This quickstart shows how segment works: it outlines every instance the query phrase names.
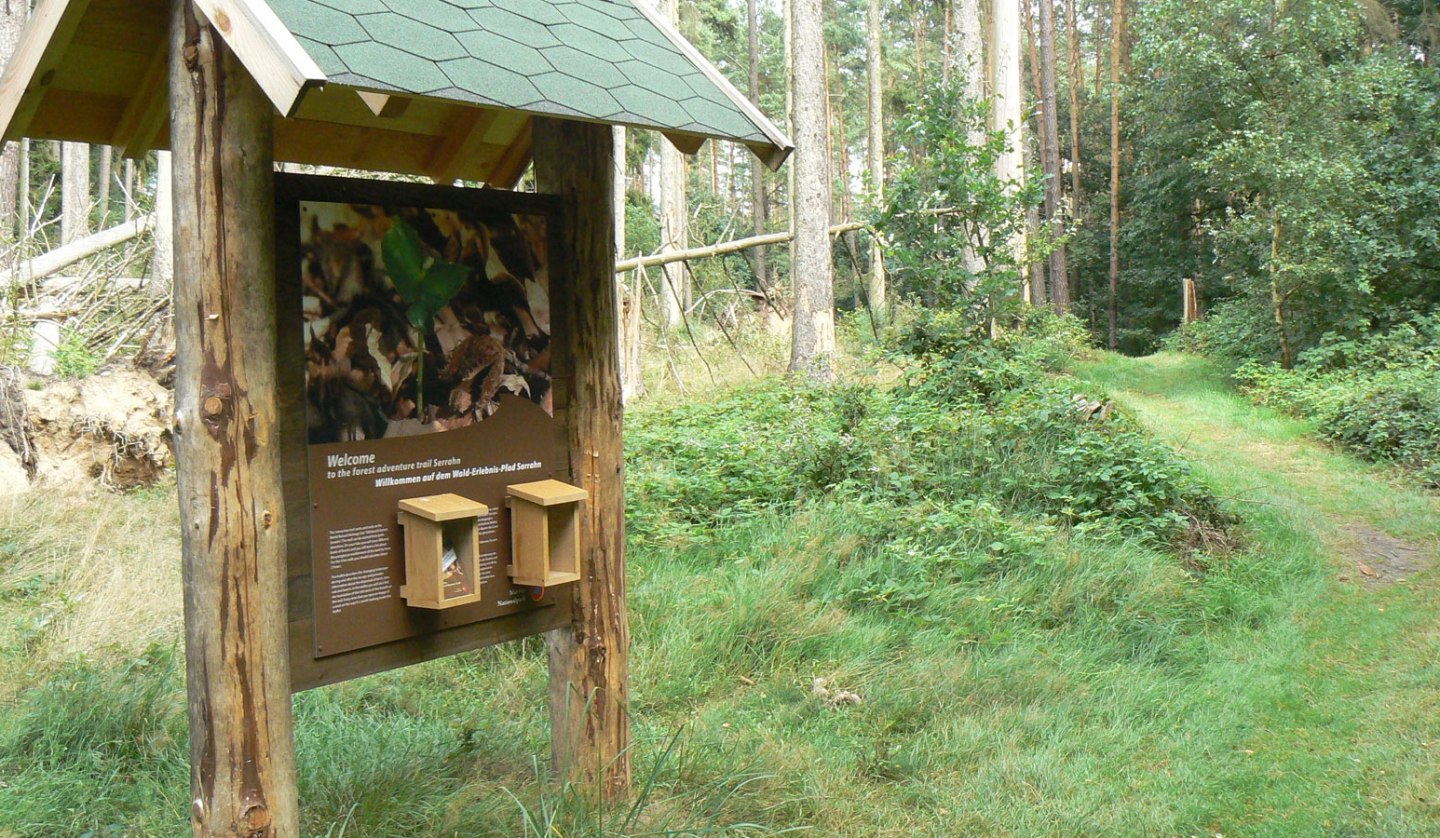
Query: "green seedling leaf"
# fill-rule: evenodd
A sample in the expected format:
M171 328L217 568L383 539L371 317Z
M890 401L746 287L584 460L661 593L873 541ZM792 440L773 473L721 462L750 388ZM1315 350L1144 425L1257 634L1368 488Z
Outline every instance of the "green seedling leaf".
M419 299L423 286L425 271L425 261L419 234L403 219L396 218L382 240L382 255L388 272L396 289L407 303L414 303Z
M437 259L424 273L421 292L418 301L426 310L431 318L446 306L469 278L471 274L470 269L464 266Z

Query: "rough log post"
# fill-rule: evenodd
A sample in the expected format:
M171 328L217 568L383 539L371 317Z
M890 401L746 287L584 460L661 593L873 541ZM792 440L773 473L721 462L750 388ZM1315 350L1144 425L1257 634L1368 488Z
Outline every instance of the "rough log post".
M612 136L609 127L538 117L534 121L535 171L539 191L561 196L569 223L563 234L572 270L562 318L556 325L571 367L568 407L568 439L572 476L590 493L581 530L583 579L565 589L574 599L574 623L547 635L551 685L552 745L556 770L564 777L600 787L608 798L624 795L630 784L628 697L629 636L625 586L622 409L614 269Z
M170 78L175 216L175 315L177 348L175 433L182 529L193 828L196 836L296 836L299 830L286 630L285 546L276 391L272 104L208 24L199 23L190 0L172 0Z

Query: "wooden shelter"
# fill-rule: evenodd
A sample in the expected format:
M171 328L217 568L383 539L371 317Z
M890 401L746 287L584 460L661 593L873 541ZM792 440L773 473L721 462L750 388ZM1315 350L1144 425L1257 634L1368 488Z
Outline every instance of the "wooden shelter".
M660 130L685 152L694 154L707 137L744 142L772 169L781 165L791 149L788 139L648 4L623 0L363 0L331 4L307 0L195 0L196 10L211 21L275 107L274 154L277 161L423 175L446 183L459 179L510 189L534 157L533 118L552 117ZM0 119L6 141L26 137L110 144L129 157L169 147L167 0L41 0L0 83Z
M566 588L571 623L549 633L554 758L562 772L622 793L629 781L621 418L614 278L612 133L609 124L659 130L688 153L710 137L742 142L774 169L790 152L790 142L672 28L637 0L39 0L0 84L0 131L6 141L26 137L111 144L130 157L164 147L174 151L176 380L175 432L182 527L194 831L200 835L298 835L299 827L286 629L287 514L282 445L276 301L275 163L279 161L423 175L445 184L460 179L510 189L533 161L538 190L557 196L567 219L559 238L570 262L559 341L570 365L563 378L570 481L590 498L579 518L582 579Z

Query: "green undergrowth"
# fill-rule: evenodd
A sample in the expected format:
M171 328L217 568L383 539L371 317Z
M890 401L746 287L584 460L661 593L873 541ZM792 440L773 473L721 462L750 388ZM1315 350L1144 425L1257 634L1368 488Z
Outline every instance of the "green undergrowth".
M1398 464L1410 472L1421 485L1440 489L1440 316L1419 317L1384 332L1360 339L1329 339L1304 354L1295 370L1251 363L1241 366L1235 374L1245 392L1259 401L1312 421L1318 433L1372 461Z
M548 776L545 651L535 638L298 695L296 726L305 835L752 835L941 836L975 834L1425 834L1437 824L1418 790L1440 779L1413 742L1378 735L1396 712L1434 719L1433 676L1420 662L1393 685L1406 702L1352 705L1347 689L1367 676L1345 656L1346 644L1386 655L1382 628L1329 612L1324 543L1280 508L1237 506L1231 477L1189 464L1145 429L1150 415L1110 406L1104 386L1066 373L1081 350L1072 326L1040 320L993 343L971 341L943 318L927 318L906 330L889 360L901 373L888 387L859 381L812 389L768 379L687 403L640 407L626 417L635 794L607 805ZM0 650L25 685L0 707L0 835L181 835L189 808L182 665L176 641L135 657L97 653L67 662L23 664L44 647L32 634L24 646ZM17 555L43 536L16 522L0 538ZM1415 624L1425 603L1395 603L1388 626ZM1440 631L1416 642L1417 662L1440 660ZM7 621L44 592L0 603ZM1386 765L1408 777L1401 791L1375 777ZM43 500L13 520L49 521Z

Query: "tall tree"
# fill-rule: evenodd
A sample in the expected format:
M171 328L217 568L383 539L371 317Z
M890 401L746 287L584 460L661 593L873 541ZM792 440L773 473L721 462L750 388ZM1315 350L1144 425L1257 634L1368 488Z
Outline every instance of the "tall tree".
M1098 98L1102 92L1103 76L1103 54L1105 30L1104 26L1105 18L1103 14L1103 0L1095 0L1095 30L1094 34L1095 50L1094 85L1094 95Z
M981 7L981 0L955 0L954 24L957 43L953 48L965 97L973 101L983 100L986 96L986 69L984 59L984 34ZM973 132L972 140L983 141L983 132Z
M867 171L875 205L884 205L884 155L885 151L883 109L883 70L881 40L882 17L880 0L868 0L866 24L867 124ZM872 311L883 314L886 308L886 278L882 252L878 244L872 241L871 256L866 288L868 301Z
M156 155L156 181L154 197L155 222L153 234L154 246L152 256L150 286L155 296L167 296L171 294L174 269L173 235L174 221L172 194L173 173L171 151L158 151Z
M90 146L84 143L64 142L62 146L61 159L62 173L61 244L65 244L88 233L91 204L90 189Z
M688 184L686 161L683 154L671 143L663 140L660 144L661 251L686 249L689 243L687 190ZM660 295L662 321L666 329L678 329L684 320L683 309L686 299L687 272L684 263L677 262L663 267ZM661 0L661 11L677 30L679 23L679 0Z
M792 0L794 107L793 116L796 148L793 164L795 190L792 199L794 217L793 280L795 298L790 371L816 381L833 378L832 359L835 348L833 274L828 230L830 214L830 171L826 146L824 49L822 0Z
M17 188L16 206L17 226L17 235L23 238L29 234L31 222L30 201L30 160L31 142L30 138L24 138L18 143Z
M637 289L627 285L625 274L617 274L615 278L617 300L619 339L619 366L622 402L628 403L644 392L644 387L640 362L641 348L639 307L641 299ZM615 252L617 261L626 255L626 237L627 129L618 126L612 128L614 174L613 199Z
M1118 347L1118 295L1120 266L1119 255L1120 200L1120 106L1122 55L1125 37L1125 0L1112 0L1111 93L1111 118L1110 122L1111 148L1109 255L1108 320L1107 344L1112 350Z
M1071 210L1078 217L1082 214L1081 154L1080 145L1081 93L1084 83L1077 18L1079 0L1066 0L1066 13L1068 64L1068 83L1070 103L1069 113L1070 121L1070 139L1069 158L1071 162Z
M989 75L993 100L991 129L1005 134L1004 150L996 157L995 176L1011 190L1023 189L1025 178L1022 129L1024 111L1021 72L1021 30L1017 3L1006 0L995 0L989 17L990 27ZM1017 258L1023 258L1025 247L1024 235L1019 235L1014 242Z
M108 226L111 183L113 176L113 147L104 144L101 148L99 171L97 204L99 209L100 223L102 228Z
M3 221L3 229L9 231L17 229L17 196L19 192L20 154L20 142L6 143L0 155L0 217ZM7 0L0 8L0 67L7 63L16 46L28 12L29 3L18 0Z
M1058 136L1057 96L1054 0L1040 0L1039 17L1039 35L1041 58L1041 77L1042 99L1040 104L1041 118L1045 126L1042 151L1042 161L1047 180L1045 186L1045 213L1051 236L1057 239L1063 235L1062 186ZM1059 312L1067 312L1070 306L1070 293L1065 250L1063 246L1054 246L1049 257L1050 302Z
M1022 148L1025 155L1023 166L1026 171L1034 171L1036 156L1040 156L1042 170L1044 166L1043 151L1046 145L1048 132L1043 110L1038 105L1044 101L1042 82L1042 66L1031 0L1020 0L1021 16L1024 28L1029 72L1035 104L1036 103L1034 127L1028 125ZM1046 289L1046 264L1037 259L1029 264L1028 301L1037 306L1046 304L1049 298ZM1027 213L1027 238L1032 242L1038 239L1041 228L1041 213L1039 207L1031 207ZM996 0L996 6L1001 5L1000 0Z
M980 0L959 0L952 15L958 42L954 47L963 97L973 102L983 101L986 96L983 31L981 17ZM969 241L964 250L964 263L971 276L977 276L985 269L980 251L974 241ZM976 123L968 133L968 140L971 145L982 146L986 140L983 124Z
M837 48L832 65L835 69L834 77L836 85L834 97L827 97L827 102L835 103L827 121L835 126L832 164L839 201L839 212L835 223L853 220L853 208L851 204L849 143L845 107L845 94L847 85L839 70L840 60ZM832 212L834 199L832 195Z
M760 95L759 89L760 69L759 40L761 24L758 0L747 0L748 93L751 100L758 104ZM753 157L749 162L751 177L751 209L753 232L758 235L765 232L768 212L763 167ZM753 249L753 266L758 287L767 297L771 296L769 284L767 249L762 246Z

